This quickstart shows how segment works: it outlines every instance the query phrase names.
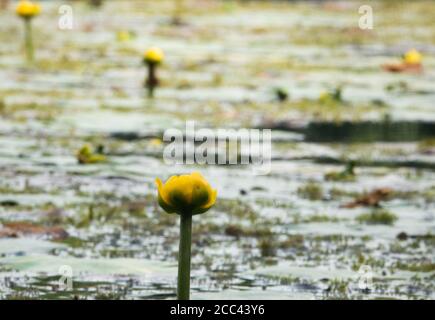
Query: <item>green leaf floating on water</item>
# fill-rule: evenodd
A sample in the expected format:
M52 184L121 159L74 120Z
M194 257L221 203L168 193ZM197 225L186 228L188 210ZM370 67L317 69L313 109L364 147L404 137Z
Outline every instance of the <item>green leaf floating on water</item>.
M156 277L173 277L176 273L176 268L171 264L164 262L140 259L120 258L108 259L110 258L85 258L63 257L53 256L46 254L32 254L27 256L17 256L0 259L0 263L6 266L19 271L34 273L45 273L51 275L60 274L58 269L64 266L68 266L72 268L73 274L108 275L114 274L121 275L144 275Z
M72 268L74 275L84 274L107 275L113 274L122 275L149 275L155 277L173 277L176 273L176 269L175 265L170 263L143 259L117 258L86 258L64 257L50 255L49 252L54 249L63 247L64 245L53 243L47 241L30 239L6 239L0 241L0 256L4 255L5 257L0 258L0 265L19 271L33 273L43 273L51 275L55 275L59 274L59 268L66 265Z

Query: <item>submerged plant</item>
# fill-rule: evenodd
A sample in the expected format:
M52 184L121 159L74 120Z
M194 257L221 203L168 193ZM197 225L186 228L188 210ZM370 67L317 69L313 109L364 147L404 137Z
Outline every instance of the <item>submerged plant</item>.
M182 17L184 9L184 5L183 0L174 0L174 8L172 20L172 24L177 25L181 25L182 23Z
M89 0L89 4L94 7L97 8L102 6L103 2L103 0Z
M104 162L106 161L106 157L102 154L101 155L101 150L97 150L97 152L94 152L89 144L85 144L78 152L77 155L77 159L80 164L92 164Z
M31 22L33 18L40 13L41 9L40 5L29 0L20 0L16 8L17 15L23 19L25 27L25 46L27 61L32 63L34 59L34 51L32 33L32 27Z
M355 161L349 161L346 165L346 166L343 171L337 172L329 172L325 174L325 180L330 181L354 181L356 176L355 171L354 169L356 164Z
M323 199L323 190L321 186L314 182L310 182L305 185L300 187L299 187L297 191L298 195L304 198L311 200L319 200Z
M152 47L145 52L144 57L144 64L147 66L148 70L147 80L146 80L145 84L148 89L148 95L151 99L154 95L154 89L158 86L159 82L156 72L157 66L161 64L164 58L164 54L162 50L156 47Z
M377 207L378 209L380 206L380 202L386 200L390 197L393 192L393 190L389 188L378 188L367 194L364 194L360 196L356 197L356 199L341 206L341 207L346 208L355 208L361 206Z
M200 173L195 172L189 175L171 176L164 185L161 180L157 178L156 182L158 190L158 204L168 213L175 213L180 215L180 238L178 260L178 277L177 298L180 300L188 300L190 296L190 271L191 249L192 216L206 212L215 204L217 196L217 191L212 188L206 179L204 179Z
M288 92L283 88L277 87L279 88L275 88L274 92L276 97L278 101L282 102L287 100L289 96Z
M371 212L362 214L356 217L356 219L359 223L372 224L392 225L395 223L398 218L396 215L385 209L378 208L374 208Z
M116 37L118 42L127 42L135 38L136 37L136 33L134 31L126 30L121 30L116 33Z
M343 102L342 93L342 87L338 87L330 91L325 91L320 94L319 98L319 102L323 104L326 104L339 103Z
M423 71L422 61L423 57L419 51L415 49L411 49L404 54L400 62L396 63L387 64L383 65L384 69L390 72L414 72L419 73Z

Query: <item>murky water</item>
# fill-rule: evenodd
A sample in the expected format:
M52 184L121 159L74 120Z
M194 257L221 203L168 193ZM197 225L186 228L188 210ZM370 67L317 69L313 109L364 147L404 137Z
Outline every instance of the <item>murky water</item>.
M178 234L178 217L163 213L156 204L154 178L200 170L220 193L215 208L193 220L192 295L193 299L324 299L351 298L434 299L435 165L435 87L435 10L429 10L430 1L411 1L403 5L374 3L377 24L372 32L358 30L358 3L245 3L209 1L189 2L181 27L170 24L171 1L156 1L146 7L141 1L109 1L99 12L74 2L75 28L69 31L57 29L57 2L44 3L44 14L34 20L38 62L30 68L23 63L21 52L22 22L9 10L0 14L0 299L48 298L71 299L175 299ZM255 177L248 166L166 166L162 159L161 135L166 128L184 128L186 120L195 120L198 127L273 128L272 165L269 175ZM153 44L164 49L166 60L159 71L162 84L154 101L147 100L143 85L145 71L141 63L142 51ZM388 73L380 65L392 62L411 46L424 52L424 72L420 74ZM86 142L102 146L108 162L81 166L76 160L76 151ZM62 291L59 283L64 265L73 273L73 287ZM341 100L320 101L320 94L341 88ZM136 35L128 41L118 42L116 33L127 29ZM286 101L277 100L277 87L289 93ZM361 281L369 281L369 290L362 289ZM353 175L345 168L355 163Z

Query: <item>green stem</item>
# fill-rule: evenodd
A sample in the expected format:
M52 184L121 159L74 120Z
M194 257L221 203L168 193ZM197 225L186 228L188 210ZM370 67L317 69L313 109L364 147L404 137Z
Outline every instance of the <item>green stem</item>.
M190 296L190 275L191 253L191 244L192 222L192 214L189 213L185 214L180 214L180 235L179 254L178 261L179 259L178 272L178 287L177 296L178 300L189 300Z
M176 25L181 23L181 18L183 10L183 0L175 0L175 8L172 21L174 25L175 24Z
M153 98L154 96L154 90L155 88L158 84L158 80L156 74L156 64L154 63L147 63L148 67L148 75L146 83L146 85L148 89L148 94L149 98Z
M25 18L25 48L26 52L27 60L29 63L33 62L34 58L34 49L33 45L32 32L31 19L29 18Z

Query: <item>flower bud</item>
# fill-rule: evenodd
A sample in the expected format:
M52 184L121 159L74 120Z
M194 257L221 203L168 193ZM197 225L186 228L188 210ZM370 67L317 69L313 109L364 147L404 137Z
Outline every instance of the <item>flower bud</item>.
M155 64L159 64L163 61L164 57L164 53L163 52L160 48L156 47L152 47L147 50L144 55L144 62L146 63Z
M41 12L41 8L40 5L29 0L21 0L18 4L16 8L16 12L20 17L25 18L31 18L37 15Z
M411 65L417 65L421 64L422 60L422 56L420 52L415 49L412 49L405 53L404 57L403 58L405 63Z
M167 213L188 214L194 215L204 213L214 205L217 197L217 191L211 188L210 184L204 179L200 173L195 172L189 175L171 176L164 185L161 180L157 178L156 182L158 189L158 198L159 204Z

